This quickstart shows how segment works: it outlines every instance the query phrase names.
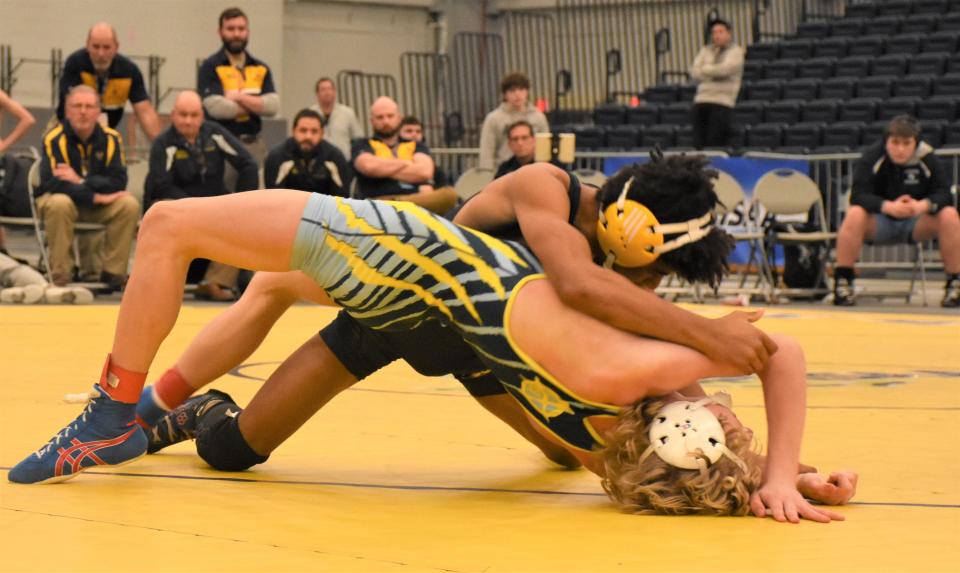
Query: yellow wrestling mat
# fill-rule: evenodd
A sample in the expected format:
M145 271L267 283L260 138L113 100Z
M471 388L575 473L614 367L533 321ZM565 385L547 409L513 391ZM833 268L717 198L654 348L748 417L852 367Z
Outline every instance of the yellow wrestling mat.
M960 571L960 459L957 446L960 399L960 315L923 315L771 309L763 327L797 335L807 350L810 372L809 411L802 460L823 470L850 468L861 472L856 503L840 510L848 519L843 523L789 525L753 518L647 517L619 514L607 501L596 478L584 471L558 471L509 428L481 409L452 378L424 379L397 363L338 397L260 467L231 475L208 470L188 442L116 470L90 472L59 486L16 486L6 482L6 471L77 414L80 407L60 402L63 394L87 390L97 377L112 336L117 306L0 308L0 471L0 571L154 571L509 572L814 571ZM292 309L246 366L215 384L244 405L276 364L335 315L333 309L302 306ZM160 351L155 373L169 366L195 333L223 307L186 307L174 332ZM741 419L764 435L759 380L747 378L708 383L710 388L728 388ZM726 309L695 306L696 311L718 316Z

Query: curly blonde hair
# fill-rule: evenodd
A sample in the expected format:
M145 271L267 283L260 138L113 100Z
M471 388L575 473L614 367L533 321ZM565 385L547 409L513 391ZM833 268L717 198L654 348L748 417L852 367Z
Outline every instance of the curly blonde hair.
M740 516L749 513L750 495L759 488L762 480L762 469L752 445L752 437L747 431L740 429L728 431L726 446L746 463L746 471L725 455L703 471L683 469L669 465L656 455L651 455L638 464L640 458L649 445L648 430L656 415L665 404L660 398L646 398L620 410L616 426L608 433L608 444L600 453L604 469L603 487L609 496L624 512L640 514Z

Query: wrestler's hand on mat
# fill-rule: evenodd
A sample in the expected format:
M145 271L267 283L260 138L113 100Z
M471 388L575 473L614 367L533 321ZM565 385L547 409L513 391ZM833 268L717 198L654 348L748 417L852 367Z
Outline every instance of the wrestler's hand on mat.
M736 311L712 321L714 333L707 333L706 348L702 350L710 359L729 364L743 374L759 373L765 366L771 355L777 351L777 345L769 336L752 324L763 316L763 310L749 311Z
M797 489L803 496L828 505L842 505L846 503L855 495L858 478L858 474L851 471L842 471L838 472L832 472L829 476L825 476L813 473L799 474L797 481Z
M825 509L815 507L806 500L792 483L765 483L751 496L750 505L752 512L758 517L770 516L780 522L798 523L801 519L805 519L827 524L832 520L844 521L844 515Z

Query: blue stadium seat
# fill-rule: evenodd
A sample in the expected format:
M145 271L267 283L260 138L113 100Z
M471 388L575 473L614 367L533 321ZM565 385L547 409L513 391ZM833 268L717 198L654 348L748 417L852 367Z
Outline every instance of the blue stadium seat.
M887 40L885 48L887 54L908 55L919 53L921 48L921 44L924 38L924 34L902 34L892 37Z
M922 98L908 96L906 97L893 97L880 102L877 108L877 118L883 120L888 120L899 115L915 115L918 103Z
M871 72L872 76L886 75L893 76L902 76L905 72L907 67L908 57L904 55L896 54L888 54L874 59L872 63Z
M813 57L830 57L841 58L846 56L848 52L848 38L844 37L832 37L820 39L813 45Z
M658 104L646 103L637 107L631 107L627 109L626 118L627 123L633 125L653 125L659 123L660 106Z
M783 125L772 123L764 123L753 126L746 132L745 147L756 149L774 149L782 145Z
M865 36L857 38L855 41L851 41L848 46L848 54L851 56L865 56L876 57L883 53L885 44L886 36L875 35L873 36Z
M901 27L901 33L927 33L932 32L936 29L940 16L935 14L914 14L904 20Z
M604 148L606 145L606 130L601 126L575 126L573 132L576 136L576 140L575 144L577 149L591 150Z
M795 148L803 152L807 152L821 145L822 139L823 124L817 123L797 123L799 124L789 125L784 129L782 147Z
M751 83L748 87L748 100L774 101L780 98L783 82L780 80L762 80Z
M960 96L960 73L948 73L936 79L934 84L933 95L955 96L954 97Z
M861 122L844 121L827 124L822 135L822 146L842 150L846 150L855 149L860 146L861 138L861 133L864 124Z
M812 53L812 42L808 39L795 39L791 40L785 40L780 42L779 59L796 59L798 60L810 57Z
M801 110L801 121L805 123L822 123L829 124L836 121L838 115L839 101L835 99L819 99L805 102Z
M781 59L766 63L764 75L766 79L770 79L789 80L795 77L798 61L793 59Z
M764 61L754 60L747 60L744 65L742 80L745 81L753 81L762 79L766 63Z
M747 50L746 57L748 61L756 60L757 61L768 61L778 59L780 56L779 51L780 47L778 43L766 42L758 42L750 45Z
M857 37L862 33L864 25L864 19L859 17L848 17L843 19L833 21L831 25L831 35L835 37ZM851 7L848 7L848 12Z
M648 102L659 103L669 103L677 101L677 97L679 92L679 86L671 84L662 84L649 87L644 91L642 99Z
M765 117L765 111L768 104L766 101L744 101L737 102L733 112L734 123L740 125L755 125L763 122Z
M924 74L927 75L940 75L944 72L948 58L948 54L941 52L928 53L920 54L911 59L908 66L908 73L912 75Z
M922 52L944 52L952 54L957 51L958 37L958 33L960 33L960 29L957 30L939 31L927 35L924 39L922 47Z
M642 132L640 138L641 147L651 148L658 145L664 149L674 147L676 140L676 134L677 126L659 124L647 127Z
M894 82L892 96L899 97L909 96L925 98L931 93L934 77L931 75L908 75Z
M852 55L838 60L834 70L835 77L863 77L868 75L872 58L871 56L864 56Z
M857 80L854 78L842 77L828 79L820 83L819 96L822 99L836 99L841 100L850 99L854 97Z
M890 97L893 83L896 78L891 76L875 76L861 79L857 85L857 98L883 98Z
M852 4L848 2L845 11L845 19L858 18L872 18L876 13L876 6L872 3L862 3Z
M911 12L911 2L907 0L887 0L877 4L877 16L892 16L903 17L909 15Z
M891 36L899 33L902 16L878 16L866 21L864 27L864 35L876 35Z
M797 28L796 35L800 38L820 39L828 37L830 34L830 22L801 22Z
M801 102L797 100L781 100L770 103L767 107L765 117L765 123L769 123L790 124L798 122L800 118L800 110Z
M642 127L638 125L628 125L619 125L612 128L607 132L607 147L610 148L630 150L639 146Z
M593 120L595 124L600 125L614 126L624 124L626 116L626 106L614 103L605 103L597 106L593 112Z
M784 83L782 89L782 97L785 99L811 100L816 98L818 93L819 81L809 78L799 78Z
M877 105L880 100L877 98L858 98L841 102L838 117L840 121L848 121L871 122L876 119L876 111Z
M940 15L947 11L948 3L944 0L915 0L913 4L913 15L924 14L929 14Z
M660 115L660 123L665 124L683 125L691 123L692 106L692 102L675 102L661 106Z
M819 57L802 60L797 68L796 77L801 78L810 78L823 79L832 77L836 63L836 58L828 57Z
M923 120L952 121L956 118L957 102L957 98L953 96L933 96L922 101L918 104L917 111L917 118Z

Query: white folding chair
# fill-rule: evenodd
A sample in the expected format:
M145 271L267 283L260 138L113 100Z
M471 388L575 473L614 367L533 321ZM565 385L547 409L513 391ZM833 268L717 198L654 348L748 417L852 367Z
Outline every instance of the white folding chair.
M494 176L494 171L490 169L483 169L475 167L467 170L457 179L454 188L459 198L463 201L465 201L480 191L485 186L493 180Z
M718 176L713 186L718 197L716 212L717 224L734 238L737 243L745 243L750 247L747 259L737 272L737 284L731 293L739 295L760 295L769 300L774 282L769 267L764 242L765 234L755 216L756 212L739 182L728 173L718 169ZM747 285L752 271L756 272L752 285ZM729 290L721 287L721 291Z
M599 188L603 186L607 180L607 176L603 173L601 171L589 169L578 169L574 171L574 173L582 183L590 185Z

